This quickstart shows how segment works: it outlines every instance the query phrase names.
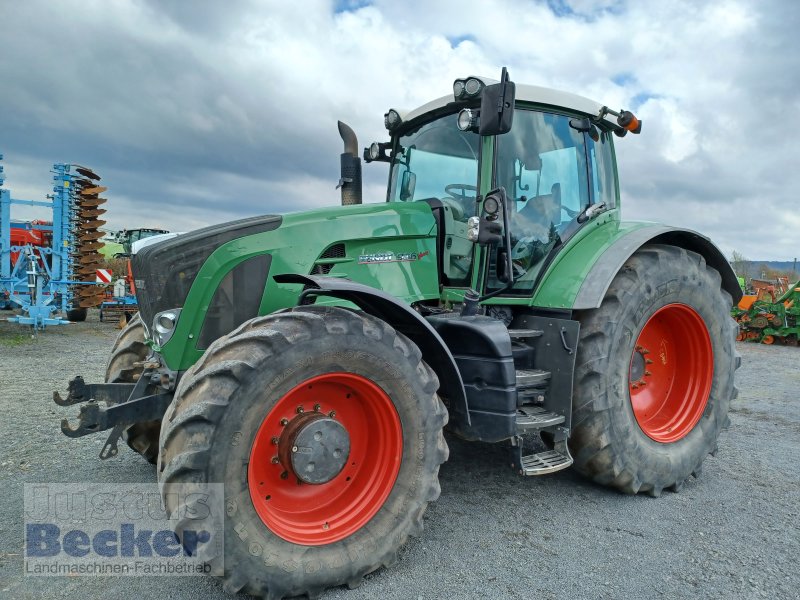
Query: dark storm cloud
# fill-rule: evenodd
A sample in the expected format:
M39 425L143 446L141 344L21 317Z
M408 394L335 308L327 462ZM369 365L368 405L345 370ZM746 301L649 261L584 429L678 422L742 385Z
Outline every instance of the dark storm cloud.
M264 198L241 197L239 191L253 193L260 186L246 185L241 189L218 189L216 194L182 194L186 182L199 189L233 177L263 182L259 195L268 193L268 182L279 183L311 172L335 181L338 145L334 119L329 119L325 139L318 140L308 134L298 142L295 122L308 123L307 115L271 105L261 86L230 66L234 53L223 49L227 37L238 24L237 9L247 5L210 3L181 12L177 2L125 5L101 4L79 12L35 2L24 4L1 24L5 59L0 68L2 81L14 83L0 95L0 138L8 161L26 157L49 157L48 162L65 161L89 164L105 177L113 193L137 199L141 209L192 206L230 212L254 210L263 211ZM266 64L262 76L280 86L280 71ZM289 210L292 199L275 198L274 210ZM217 40L214 46L196 37L197 32ZM8 49L14 49L15 60L8 60Z
M381 116L388 107L410 108L447 93L453 78L477 72L494 77L505 64L516 81L568 89L616 107L633 107L645 122L643 135L618 141L625 217L668 221L703 231L729 252L733 247L752 257L788 259L797 251L796 155L792 121L800 105L800 43L796 40L800 4L792 2L630 2L581 0L408 3L318 0L297 3L273 1L191 2L149 0L110 2L16 2L0 21L0 152L5 153L9 187L49 192L48 166L57 161L86 163L98 170L109 187L109 227L157 225L179 230L251 214L296 210L335 203L341 143L336 132L337 117L352 124L363 144L386 137ZM369 198L382 199L386 165L366 167Z

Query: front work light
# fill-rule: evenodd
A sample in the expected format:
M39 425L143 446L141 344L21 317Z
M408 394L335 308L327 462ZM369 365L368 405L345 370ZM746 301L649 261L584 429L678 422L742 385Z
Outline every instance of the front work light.
M487 214L491 215L495 215L499 212L500 206L498 200L494 196L490 196L485 199L484 205L484 210Z
M394 109L390 109L385 115L385 119L384 121L386 129L391 132L397 128L402 123L402 119L398 111Z
M458 113L457 124L458 129L462 131L467 131L474 130L478 124L478 112L465 108Z
M453 84L453 94L456 101L466 100L478 97L485 86L484 82L476 77L467 77L469 78L455 80Z

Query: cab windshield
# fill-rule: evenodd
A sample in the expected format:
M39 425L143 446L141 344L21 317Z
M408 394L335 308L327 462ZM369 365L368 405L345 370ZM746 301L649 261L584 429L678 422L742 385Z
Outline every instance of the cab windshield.
M477 133L460 131L457 126L457 115L451 114L427 123L397 139L392 158L388 200L406 202L416 201L427 202L435 211L440 211L439 226L445 232L441 260L445 286L468 286L472 257L472 244L467 238L467 219L475 214L478 185L480 150L480 138Z

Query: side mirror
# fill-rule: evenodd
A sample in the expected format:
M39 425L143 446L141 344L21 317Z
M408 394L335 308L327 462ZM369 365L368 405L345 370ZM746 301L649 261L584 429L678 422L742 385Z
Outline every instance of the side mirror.
M592 140L596 142L599 141L599 132L589 118L572 118L569 123L570 127L580 132L588 133Z
M416 181L416 174L410 171L405 171L402 176L400 191L400 201L406 201L411 200L414 196Z
M505 66L502 71L500 83L485 87L482 94L480 115L479 134L483 136L488 136L504 134L511 130L513 120L515 96L515 85L510 79Z

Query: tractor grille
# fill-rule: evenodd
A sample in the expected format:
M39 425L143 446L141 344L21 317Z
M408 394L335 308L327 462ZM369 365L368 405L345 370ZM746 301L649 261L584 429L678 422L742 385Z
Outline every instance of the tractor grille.
M337 243L330 246L320 255L310 272L311 275L328 275L336 263L331 263L323 262L328 260L346 258L346 251L344 243Z
M164 310L183 307L195 278L208 257L221 245L239 238L277 229L282 221L282 217L270 215L239 220L194 231L144 248L133 257L131 264L137 291L137 299L143 323L148 330L155 315Z
M330 259L343 258L346 256L345 245L342 243L338 243L333 245L332 245L325 250L319 258L318 260L323 259Z

